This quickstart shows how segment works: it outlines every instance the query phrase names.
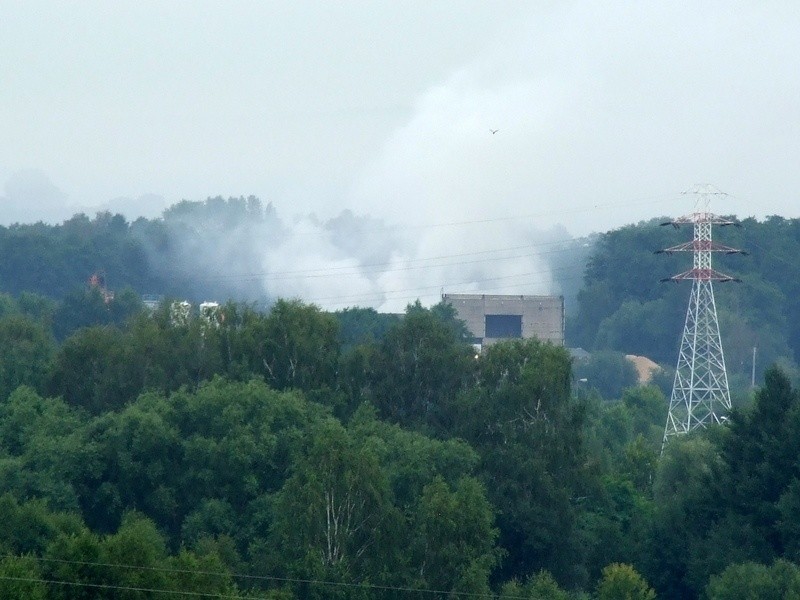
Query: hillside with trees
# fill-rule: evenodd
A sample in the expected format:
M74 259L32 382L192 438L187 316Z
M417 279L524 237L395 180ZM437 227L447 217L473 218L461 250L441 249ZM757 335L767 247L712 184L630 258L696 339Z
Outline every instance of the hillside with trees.
M0 291L16 296L23 292L34 293L57 300L83 288L93 273L104 272L109 287L117 291L131 289L139 295L147 294L183 298L198 302L211 298L264 302L265 295L259 280L252 275L261 273L261 249L253 246L257 240L269 247L267 232L278 238L281 226L270 206L264 207L257 198L228 198L215 197L202 202L183 201L166 210L161 218L152 220L141 218L129 224L121 215L102 212L91 218L81 213L59 225L21 224L0 227Z
M256 597L277 599L466 597L505 598L761 598L790 597L800 591L800 470L797 441L800 430L800 392L792 380L796 343L789 321L797 299L790 286L754 248L782 257L798 243L796 223L775 218L724 232L728 244L751 249L749 257L730 257L718 267L742 278L743 285L720 287L718 306L724 324L741 327L740 347L752 343L748 330L768 347L782 366L767 368L756 392L743 394L727 424L673 440L660 454L667 400L659 386L639 386L618 368L616 351L641 353L669 363L680 331L688 288L671 284L633 285L681 269L677 259L652 255L652 249L673 244L676 233L651 222L600 235L570 334L595 353L589 365L575 365L566 349L531 340L496 344L477 357L451 307L411 304L401 317L356 307L331 314L299 300L277 300L269 308L231 301L212 313L177 318L169 300L153 311L144 308L132 284L108 299L96 288L64 286L64 294L20 284L0 299L0 598ZM63 224L59 236L82 222L87 229L72 246L90 257L105 218ZM136 226L119 224L105 235L127 240ZM635 247L641 248L642 262L620 272ZM651 319L667 321L673 310L673 333L663 333ZM594 385L580 383L588 367ZM115 255L111 241L102 254Z
M609 350L646 356L665 366L674 366L691 286L690 282L676 283L659 281L691 267L691 252L657 256L654 252L691 239L691 226L678 229L658 226L666 219L628 226L600 235L586 267L584 285L578 295L578 312L567 320L569 344L592 350ZM758 373L776 361L797 381L797 364L800 359L800 266L796 259L800 250L800 219L786 219L775 216L760 222L752 218L741 221L741 227L714 228L714 238L726 245L745 250L747 255L714 254L714 267L742 281L715 284L716 302L729 376L740 397L750 383L753 348L757 348Z

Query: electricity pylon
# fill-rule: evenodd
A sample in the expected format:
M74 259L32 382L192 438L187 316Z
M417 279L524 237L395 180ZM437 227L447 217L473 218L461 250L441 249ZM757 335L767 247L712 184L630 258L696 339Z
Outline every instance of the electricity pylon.
M668 415L662 445L662 451L670 437L724 421L731 406L729 389L712 282L740 281L735 278L714 270L711 265L711 253L745 254L740 250L712 242L712 226L740 225L736 222L709 213L710 197L727 195L707 185L697 186L692 192L696 196L694 213L662 224L677 227L692 223L695 235L692 241L662 250L657 253L693 252L693 268L661 281L673 281L692 280L693 284L682 337Z

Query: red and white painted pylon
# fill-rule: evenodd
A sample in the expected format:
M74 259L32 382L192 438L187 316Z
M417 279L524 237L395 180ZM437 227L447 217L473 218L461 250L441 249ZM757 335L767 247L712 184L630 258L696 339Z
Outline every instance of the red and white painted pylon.
M713 289L713 281L727 282L740 280L712 269L711 253L744 254L740 250L712 242L712 226L739 225L736 221L720 217L709 212L711 197L727 195L707 185L702 185L689 192L696 196L694 213L663 224L676 226L692 224L694 229L693 241L657 251L661 253L693 252L693 268L662 281L692 280L693 284L681 342L662 447L662 451L669 438L724 421L731 406L729 387Z

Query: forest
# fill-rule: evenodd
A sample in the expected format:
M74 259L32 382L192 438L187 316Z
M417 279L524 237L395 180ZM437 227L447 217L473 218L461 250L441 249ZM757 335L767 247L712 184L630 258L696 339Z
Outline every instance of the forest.
M691 283L660 282L691 267L691 253L655 254L659 251L692 239L691 225L678 230L660 225L669 220L665 217L610 231L598 237L588 260L581 267L585 274L582 287L577 294L577 310L567 318L567 340L569 345L597 351L611 351L647 356L668 369L675 364ZM717 284L714 289L726 359L734 400L746 402L751 381L754 347L757 352L756 368L759 379L768 366L777 362L796 384L800 381L797 365L800 355L800 266L796 259L800 252L800 220L772 216L761 222L751 218L741 220L739 227L714 228L714 239L725 245L743 250L747 255L715 253L713 266L740 281Z
M571 343L592 351L592 365L577 365L566 349L530 340L499 343L477 356L450 306L410 304L403 315L384 315L365 307L328 312L301 300L273 299L268 306L231 300L212 313L177 320L168 297L154 312L143 307L140 296L190 273L152 268L149 238L177 256L170 232L179 214L198 207L179 206L162 221L127 223L119 216L76 217L60 226L11 226L0 233L0 436L0 598L469 598L785 598L800 595L800 467L796 441L800 432L800 399L794 366L798 350L796 273L769 267L800 245L800 225L777 217L725 232L725 243L750 249L749 257L727 256L718 267L744 281L719 290L721 326L734 355L757 344L764 361L756 390L742 389L727 424L673 440L660 452L668 401L660 385L639 386L615 360L617 352L642 354L668 365L676 347L688 290L656 280L682 269L675 258L652 255L682 235L648 222L600 235L592 247L574 319L567 318ZM86 273L112 265L119 285L113 300L85 284ZM211 207L268 220L270 210L244 200ZM577 375L586 368L616 373L606 389L579 383Z

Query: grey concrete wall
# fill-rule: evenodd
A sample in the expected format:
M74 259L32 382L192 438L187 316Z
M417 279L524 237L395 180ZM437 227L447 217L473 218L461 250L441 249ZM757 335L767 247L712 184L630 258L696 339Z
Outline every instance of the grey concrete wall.
M472 334L484 345L488 345L499 340L485 337L485 315L520 315L522 319L522 339L536 338L559 345L564 345L564 302L562 296L492 295L468 294L444 294L442 299L452 305L456 310L459 318L465 321Z

